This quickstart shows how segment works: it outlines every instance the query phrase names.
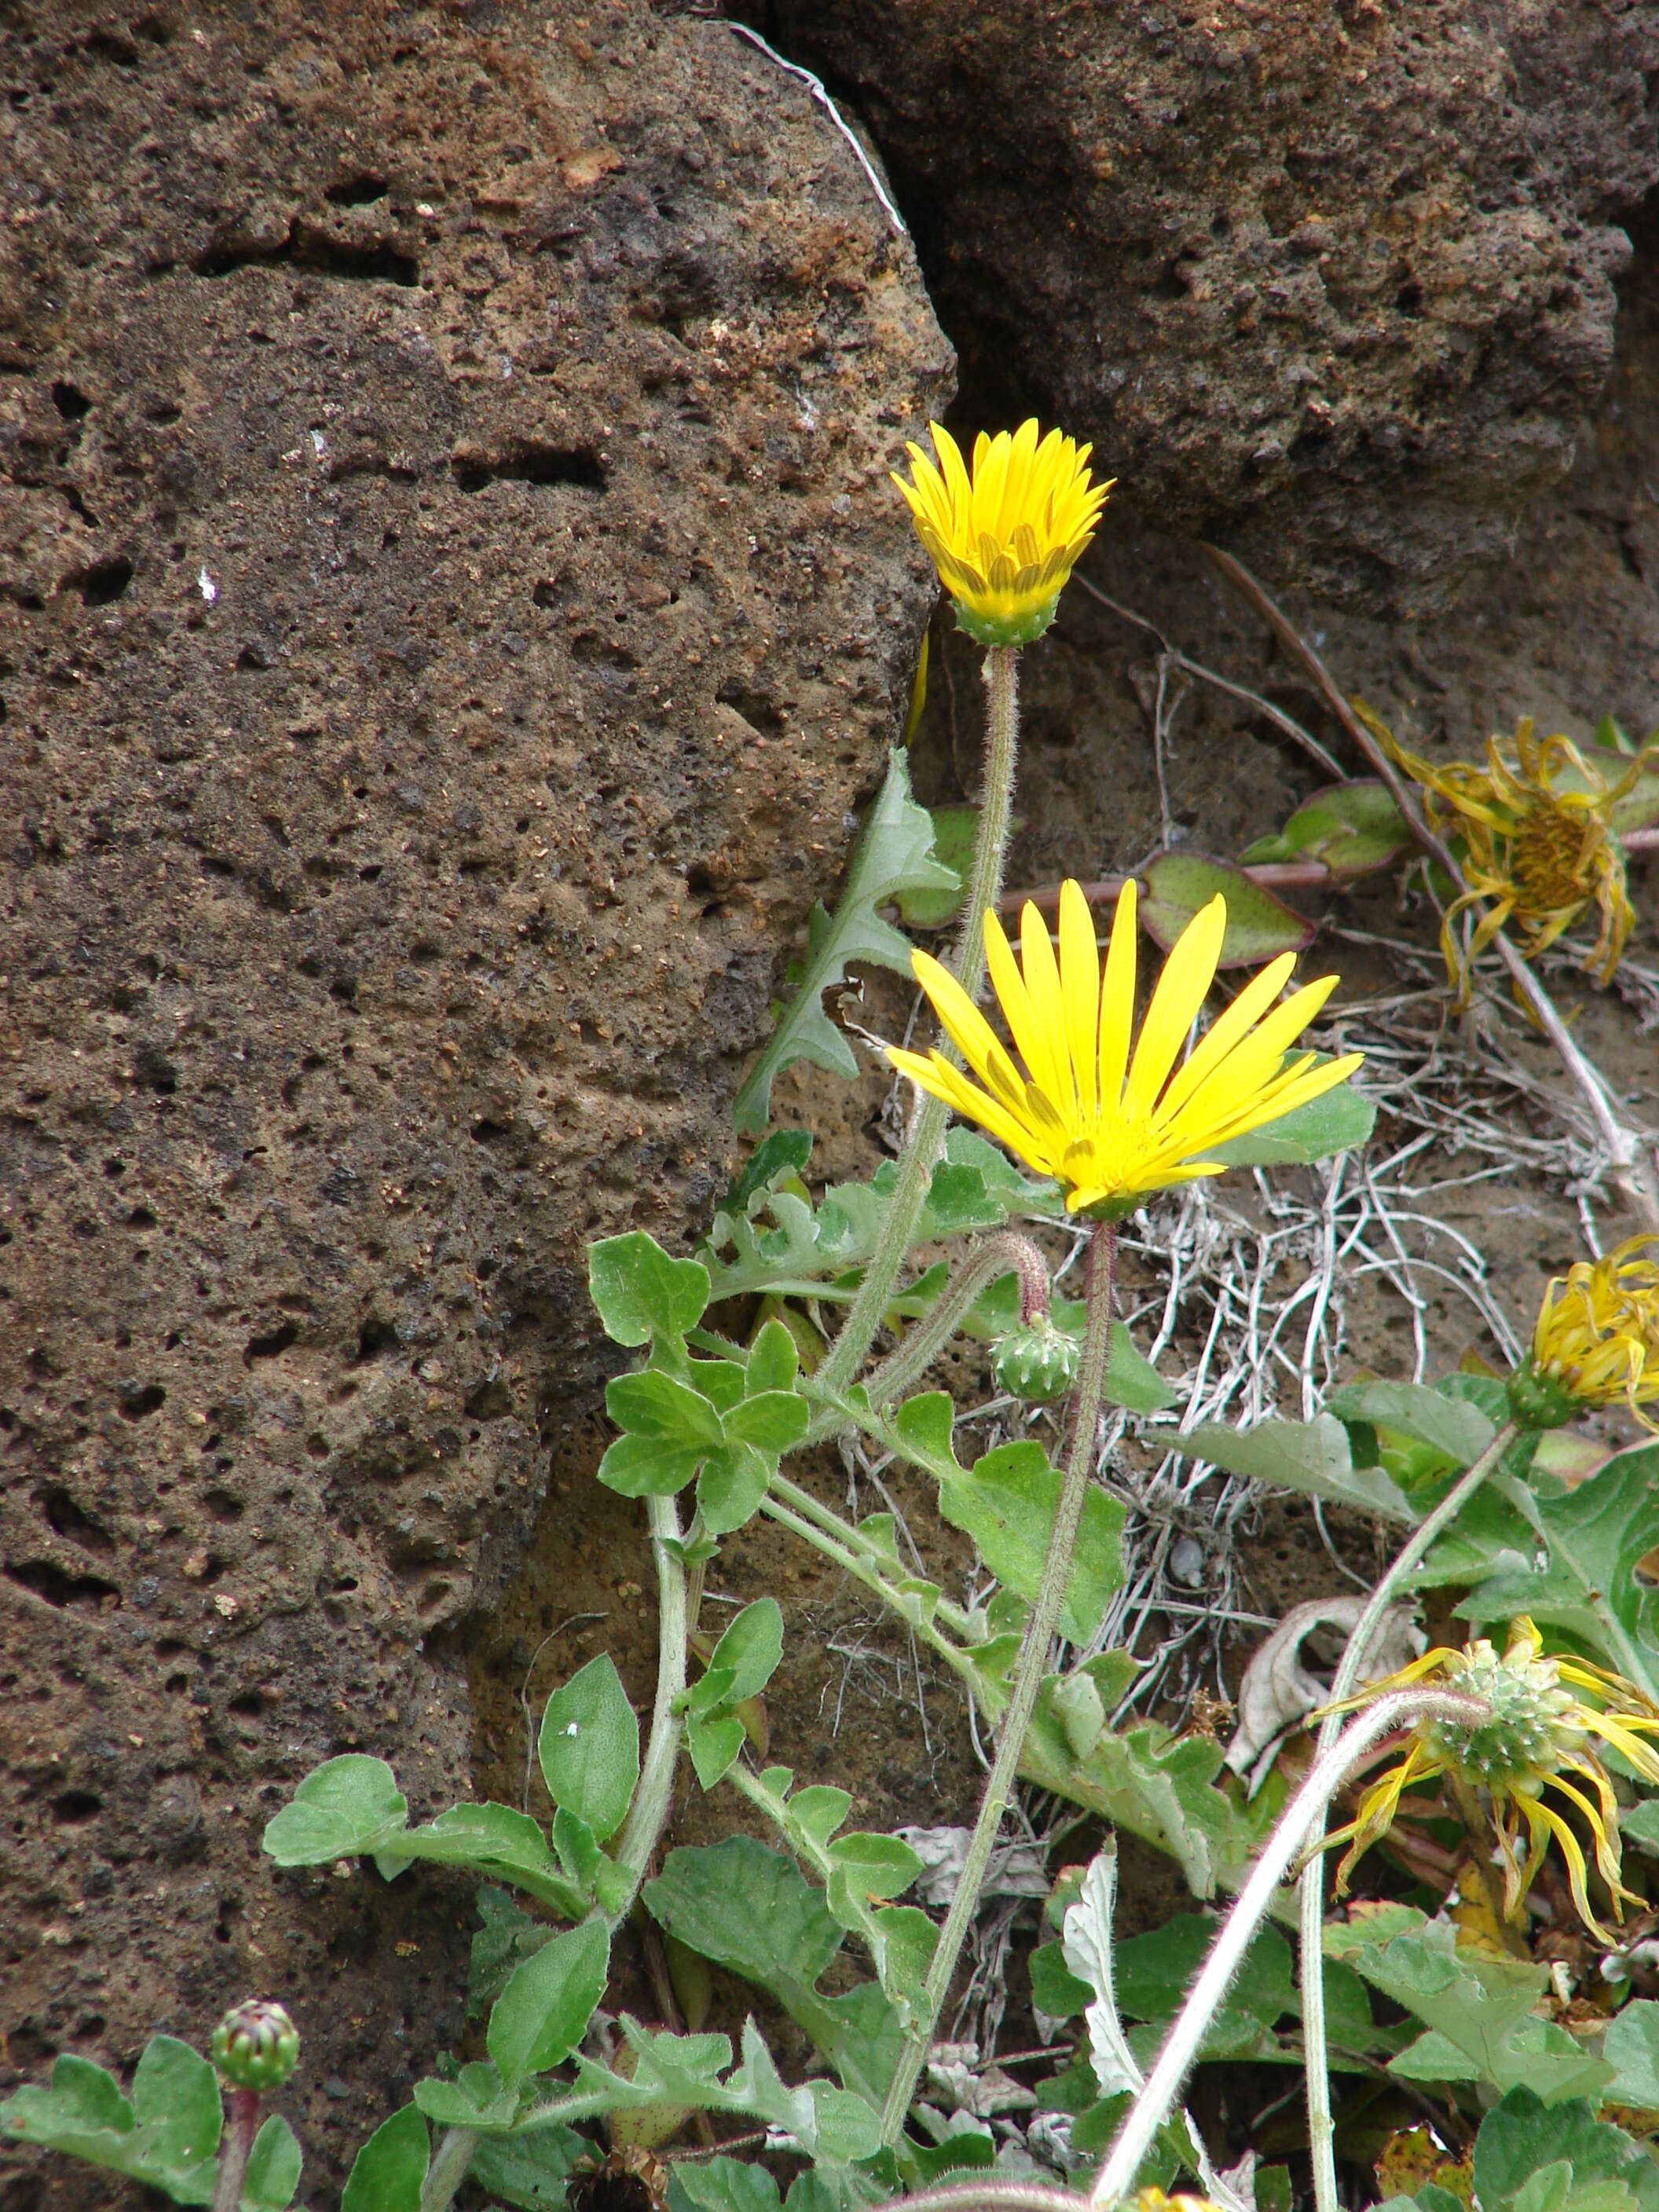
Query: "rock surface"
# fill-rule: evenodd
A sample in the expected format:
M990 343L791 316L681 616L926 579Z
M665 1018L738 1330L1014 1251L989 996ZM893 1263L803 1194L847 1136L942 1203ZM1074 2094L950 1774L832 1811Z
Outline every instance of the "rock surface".
M952 365L914 269L846 146L798 87L719 25L646 7L307 9L295 1L244 12L31 8L0 32L0 673L4 1133L0 1141L0 1583L6 1895L2 2087L69 2047L125 2065L157 2027L204 2042L219 2010L252 1989L289 1996L307 2043L291 2111L320 2185L459 2028L470 1917L465 1885L445 1876L276 1878L257 1849L263 1820L316 1760L356 1746L392 1758L419 1818L466 1792L470 1717L452 1632L490 1604L544 1495L550 1451L604 1364L585 1303L585 1241L636 1224L679 1239L726 1176L731 1091L767 1017L775 958L845 854L846 823L901 724L932 578L883 472L950 393ZM0 2152L0 2203L108 2204L110 2182Z
M1156 528L1214 534L1275 580L1377 609L1432 610L1473 562L1506 550L1525 498L1567 472L1583 407L1598 393L1612 359L1615 276L1628 253L1620 221L1655 183L1659 6L1607 0L1507 0L1475 12L1435 0L1243 0L960 7L954 0L772 0L771 33L856 105L881 147L918 242L938 313L962 352L963 391L979 420L1036 407L1089 438L1124 481L1119 502Z

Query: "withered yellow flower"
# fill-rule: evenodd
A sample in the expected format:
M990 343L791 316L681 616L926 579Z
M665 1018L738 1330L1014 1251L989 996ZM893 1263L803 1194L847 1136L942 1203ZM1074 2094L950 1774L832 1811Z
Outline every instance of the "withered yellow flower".
M1523 1616L1511 1622L1509 1644L1502 1654L1485 1638L1462 1650L1437 1648L1328 1711L1341 1712L1431 1677L1487 1706L1488 1717L1476 1723L1427 1717L1415 1723L1407 1756L1367 1790L1355 1820L1328 1838L1324 1847L1349 1844L1335 1879L1339 1896L1357 1859L1389 1831L1406 1790L1445 1775L1476 1795L1484 1790L1504 1873L1504 1910L1515 1918L1553 1839L1565 1859L1572 1901L1586 1925L1603 1941L1613 1941L1589 1905L1583 1850L1559 1807L1543 1802L1547 1787L1583 1818L1593 1838L1597 1866L1620 1919L1626 1899L1640 1900L1623 1885L1617 1799L1593 1739L1611 1747L1646 1781L1659 1785L1659 1753L1646 1738L1659 1732L1659 1707L1626 1679L1571 1655L1545 1656L1535 1626ZM1517 1856L1522 1822L1527 1828L1527 1850Z
M1596 1261L1578 1262L1548 1284L1534 1328L1530 1363L1510 1381L1510 1402L1518 1419L1540 1426L1555 1426L1580 1408L1604 1407L1622 1400L1643 1425L1659 1432L1659 1425L1643 1409L1659 1401L1659 1237L1650 1232L1634 1237Z
M1027 1072L1024 1076L955 978L926 952L913 953L913 968L945 1030L979 1080L976 1085L942 1054L886 1048L891 1064L1064 1186L1067 1209L1115 1219L1129 1212L1149 1193L1224 1170L1205 1154L1283 1115L1345 1080L1362 1062L1358 1053L1321 1063L1310 1054L1285 1057L1339 980L1324 976L1274 1006L1296 963L1293 953L1282 954L1249 983L1177 1066L1215 974L1225 927L1225 901L1218 895L1188 924L1166 960L1130 1058L1136 1003L1137 893L1131 879L1118 901L1103 977L1091 912L1079 884L1068 880L1060 889L1058 963L1043 915L1030 902L1022 913L1022 970L994 911L984 915L989 978Z
M891 477L910 507L915 527L956 606L959 626L985 647L1021 647L1040 635L1053 621L1060 592L1091 538L1112 483L1092 483L1087 465L1092 448L1053 430L1039 441L1039 423L1030 417L1014 434L980 434L975 441L971 477L952 435L939 423L929 425L939 465L915 441L908 444L914 480Z
M1442 945L1461 1012L1471 994L1474 961L1512 917L1520 929L1526 957L1534 958L1594 906L1599 917L1600 934L1582 963L1605 986L1618 965L1636 918L1627 894L1624 851L1611 825L1612 809L1635 785L1647 764L1647 754L1636 757L1613 782L1563 733L1535 741L1530 719L1518 724L1510 758L1497 737L1487 739L1486 768L1461 762L1437 766L1405 750L1370 715L1366 716L1397 761L1424 788L1429 824L1459 845L1468 890L1449 907L1442 927ZM1458 945L1455 924L1464 911L1485 905L1465 951Z

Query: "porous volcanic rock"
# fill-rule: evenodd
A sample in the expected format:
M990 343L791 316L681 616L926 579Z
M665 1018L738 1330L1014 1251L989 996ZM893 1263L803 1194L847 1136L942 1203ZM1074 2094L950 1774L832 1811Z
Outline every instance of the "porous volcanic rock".
M550 1444L606 1364L585 1297L586 1240L636 1224L681 1242L727 1172L730 1098L790 935L845 857L848 821L899 729L933 579L883 473L950 392L952 366L909 253L821 110L723 24L628 4L434 7L87 9L48 3L0 14L0 1695L4 1753L3 2087L70 2047L126 2067L156 2027L204 2041L221 2008L253 1989L289 1998L307 2039L291 2111L321 2182L459 2029L470 1915L459 1877L278 1877L258 1850L263 1821L317 1760L353 1747L390 1757L420 1819L466 1792L469 1718L453 1632L489 1605L544 1492ZM5 2205L109 2203L117 2185L9 2148L0 2166Z
M1124 481L1120 500L1156 527L1214 534L1277 580L1377 609L1432 610L1475 560L1507 549L1525 499L1566 472L1584 407L1599 392L1612 359L1615 276L1629 251L1620 221L1655 183L1659 9L1652 0L1503 0L1475 10L1449 0L1080 0L1036 8L1022 0L773 1L765 14L774 36L858 106L879 144L914 228L937 310L962 354L963 396L984 416L1036 405L1099 447Z

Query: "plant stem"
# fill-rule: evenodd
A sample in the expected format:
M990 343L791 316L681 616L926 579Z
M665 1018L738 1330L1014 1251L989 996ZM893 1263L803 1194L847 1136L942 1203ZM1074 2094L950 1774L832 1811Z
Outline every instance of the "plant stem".
M261 2093L254 2088L231 2087L228 2095L228 2116L222 2142L212 2212L240 2212L243 2185L252 2147L258 2129Z
M659 1671L652 1726L631 1811L615 1857L630 1878L627 1895L605 1918L613 1930L629 1911L669 1816L683 1724L675 1705L686 1687L688 1618L686 1571L668 1547L682 1536L674 1498L647 1498L650 1535L659 1586ZM446 2212L468 2171L478 2139L474 2130L456 2126L441 2137L422 2190L419 2212Z
M1265 1844L1218 1936L1147 2079L1097 2178L1090 2199L1091 2207L1108 2207L1133 2192L1140 2167L1200 2050L1206 2034L1277 1891L1333 1796L1376 1742L1406 1722L1429 1716L1474 1725L1489 1716L1485 1701L1441 1689L1413 1688L1389 1695L1355 1716L1337 1743L1319 1758Z
M1009 828L1018 744L1017 648L996 647L988 653L984 666L988 698L986 765L979 825L953 973L970 1000L976 1000L985 980L984 917L1000 896ZM950 1110L943 1102L928 1096L912 1119L892 1197L857 1297L818 1374L826 1390L839 1395L851 1384L880 1328L921 1214L940 1149Z
M1114 1224L1097 1221L1091 1231L1089 1254L1087 1329L1079 1371L1073 1437L1041 1584L1017 1662L1011 1698L963 1868L884 2108L883 2139L889 2146L896 2144L977 1904L1042 1683L1069 1583L1076 1537L1093 1468L1097 1429L1109 1354L1116 1231Z
M899 1401L933 1363L983 1289L1012 1270L1019 1276L1021 1324L1025 1325L1050 1309L1047 1263L1033 1243L1018 1231L1006 1231L992 1236L963 1258L929 1315L912 1326L896 1351L866 1376L866 1391L871 1406L878 1407Z
M1322 1941L1325 1868L1316 1854L1303 1871L1300 1894L1300 1975L1310 2137L1316 2212L1340 2212L1335 2168L1322 1975ZM1505 1422L1470 1468L1413 1534L1376 1586L1343 1651L1332 1682L1330 1701L1334 1705L1350 1695L1395 1592L1506 1455L1519 1431L1513 1422ZM1341 1725L1341 1716L1331 1711L1322 1724L1316 1747L1322 1756L1332 1747ZM1323 1837L1322 1808L1310 1834L1316 1844Z
M613 1929L629 1911L667 1821L684 1723L675 1706L686 1688L688 1615L686 1571L667 1547L679 1540L681 1532L674 1498L653 1498L647 1501L651 1540L659 1586L659 1670L652 1727L632 1807L616 1857L631 1880L628 1898L610 1917Z

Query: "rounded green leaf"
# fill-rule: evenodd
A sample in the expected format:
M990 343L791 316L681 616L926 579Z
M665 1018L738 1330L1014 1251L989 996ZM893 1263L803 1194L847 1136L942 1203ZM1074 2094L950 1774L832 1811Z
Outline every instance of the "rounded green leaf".
M1219 892L1226 901L1226 924L1218 968L1256 965L1286 951L1302 951L1312 942L1315 926L1233 865L1198 854L1165 853L1158 856L1139 872L1146 893L1139 908L1140 921L1153 941L1167 952L1188 923Z
M422 2191L429 2166L429 2141L426 2120L412 2103L385 2122L357 2154L340 2200L340 2212L420 2212Z
M613 1834L625 1818L640 1773L639 1724L610 1655L602 1652L550 1696L539 1734L538 1757L544 1778L556 1805L577 1815L601 1843Z
M517 1967L491 2012L486 2039L489 2054L508 2087L561 2063L577 2045L605 1990L609 1963L609 1935L603 1920L594 1917L545 1945Z
M709 1295L708 1273L697 1261L672 1258L646 1231L633 1231L595 1243L588 1249L590 1293L608 1334L617 1342L632 1347L644 1346L654 1334L682 1336L700 1320Z

